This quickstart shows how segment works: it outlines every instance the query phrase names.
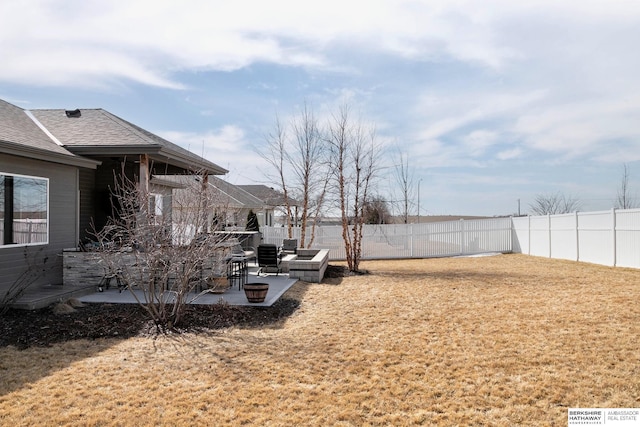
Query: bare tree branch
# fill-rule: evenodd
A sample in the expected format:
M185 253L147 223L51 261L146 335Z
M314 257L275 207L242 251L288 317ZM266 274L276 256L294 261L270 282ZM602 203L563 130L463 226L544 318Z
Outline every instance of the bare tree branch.
M401 194L399 198L401 205L401 215L403 219L403 223L407 224L409 221L409 206L410 198L413 192L414 182L414 173L410 166L409 157L398 148L398 162L394 168L394 175L397 186ZM398 199L396 196L394 200Z
M274 131L267 136L267 150L261 153L262 157L271 165L276 172L277 180L282 189L284 201L288 238L293 238L293 216L292 207L290 201L290 190L286 180L285 171L286 166L292 163L287 144L287 134L285 126L281 122L277 113Z
M138 299L136 292L131 292L160 330L170 329L179 324L185 312L189 296L199 285L203 287L216 270L226 270L223 248L224 235L209 233L209 216L213 201L206 185L206 176L201 174L198 179L189 179L190 184L176 201L176 215L163 211L158 214L154 196L123 172L116 176L112 190L113 213L104 228L93 232L101 250L96 251L107 272L117 275L129 290L141 290L143 297Z
M581 204L578 199L563 194L559 192L551 194L538 194L536 195L533 203L529 205L533 213L537 215L547 215L562 214L574 212L580 209Z
M630 195L630 191L629 184L630 174L626 162L623 166L623 172L620 183L620 187L618 189L615 207L619 209L632 209L637 207L635 199Z
M361 121L352 119L349 105L343 105L333 116L330 124L328 137L332 152L332 168L336 185L341 215L342 232L348 267L352 271L358 271L362 253L362 231L364 223L365 207L369 200L373 184L380 167L380 156L381 150L376 138L375 130L366 128Z

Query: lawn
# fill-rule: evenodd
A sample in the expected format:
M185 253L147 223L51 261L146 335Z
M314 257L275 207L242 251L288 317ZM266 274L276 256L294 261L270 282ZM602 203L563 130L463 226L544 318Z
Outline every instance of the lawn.
M620 269L516 255L490 257L368 262L362 264L371 274L330 280L322 284L297 283L286 295L301 300L296 313L279 323L263 327L236 327L179 336L71 341L46 348L0 348L0 425L348 425L566 425L568 407L640 407L640 270Z

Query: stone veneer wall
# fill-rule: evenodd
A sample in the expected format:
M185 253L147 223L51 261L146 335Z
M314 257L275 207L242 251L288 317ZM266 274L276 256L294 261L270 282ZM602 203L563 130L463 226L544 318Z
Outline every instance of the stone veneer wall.
M81 252L75 249L65 249L63 252L63 285L73 287L84 287L92 285L98 286L101 280L105 276L107 270L101 262L99 256L94 252Z
M97 252L83 252L76 249L65 249L63 253L63 285L71 287L84 287L93 285L98 286L103 278L111 270ZM146 280L148 272L131 271L138 268L136 254L125 252L115 254L118 258L118 265L122 268L130 271L130 277L142 277L142 280ZM212 276L214 261L218 258L211 257L210 262L206 262L202 272L202 279ZM222 274L226 277L226 266L217 274ZM111 286L117 286L112 281Z
M289 274L290 278L297 278L306 282L321 283L328 265L328 261L329 249L303 249L299 248L297 251L296 258L288 261Z

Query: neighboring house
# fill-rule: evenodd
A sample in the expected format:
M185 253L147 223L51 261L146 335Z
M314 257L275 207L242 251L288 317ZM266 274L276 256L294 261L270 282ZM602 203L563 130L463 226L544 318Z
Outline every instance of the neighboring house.
M272 225L273 212L272 208L256 197L241 188L218 177L210 176L208 180L208 198L211 208L209 222L213 227L224 228L245 229L249 212L253 211L258 216L259 226ZM177 220L188 215L181 215L182 212L194 208L190 206L195 201L189 195L192 190L201 184L198 176L180 176L175 175L159 177L165 180L170 181L183 187L174 192L173 214Z
M155 203L165 208L171 207L174 183L154 177L157 175L199 173L207 179L211 175L227 173L225 169L102 109L74 110L25 110L0 99L0 223L2 240L0 244L0 299L28 268L43 273L37 284L62 284L62 249L77 246L79 241L92 238L90 231L93 225L98 229L102 228L111 212L111 193L116 175L124 171L126 176L156 196Z
M286 210L285 205L285 198L283 193L265 185L238 185L238 187L251 194L264 202L264 204L270 208L271 212L270 216L266 220L267 225L273 226L277 220L274 216L274 212L278 211L281 217L285 217ZM294 215L294 221L297 216L298 209L302 204L298 201L289 197L288 200ZM281 218L281 225L285 224L287 221Z

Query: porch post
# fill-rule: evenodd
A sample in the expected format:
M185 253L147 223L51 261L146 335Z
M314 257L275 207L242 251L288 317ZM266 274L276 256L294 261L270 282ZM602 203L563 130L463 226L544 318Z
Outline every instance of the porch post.
M208 173L205 169L202 173L202 195L203 211L202 213L203 217L202 219L204 223L203 226L203 232L211 232L211 222L212 218L209 216L211 215L210 208L208 188Z
M149 181L150 183L149 168L149 156L146 154L140 154L139 178L139 182L140 188L143 194L148 195L150 188Z

